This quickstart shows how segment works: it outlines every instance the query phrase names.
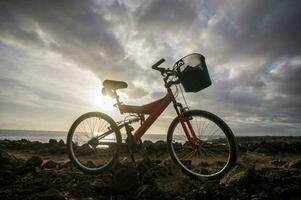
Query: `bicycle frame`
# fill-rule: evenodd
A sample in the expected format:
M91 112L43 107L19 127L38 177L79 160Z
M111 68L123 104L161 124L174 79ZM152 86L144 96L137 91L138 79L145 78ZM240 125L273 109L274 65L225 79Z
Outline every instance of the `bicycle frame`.
M132 112L130 113L149 114L148 118L144 121L143 121L141 125L135 132L133 136L134 141L138 142L141 138L149 128L157 119L170 103L173 102L174 106L175 109L179 117L179 119L189 143L193 146L197 145L198 140L193 129L189 120L186 120L184 116L182 111L178 109L178 104L170 88L167 88L167 92L166 96L160 99L150 103L136 108L140 108L136 112ZM118 105L118 107L121 113L129 112L130 108L134 107L133 106L127 105Z

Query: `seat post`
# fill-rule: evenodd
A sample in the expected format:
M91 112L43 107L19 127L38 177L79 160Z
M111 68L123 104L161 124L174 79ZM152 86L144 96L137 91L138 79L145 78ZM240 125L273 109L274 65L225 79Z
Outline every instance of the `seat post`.
M116 98L117 104L118 105L122 104L121 103L119 100L120 99L116 91L117 90L113 90L114 97Z

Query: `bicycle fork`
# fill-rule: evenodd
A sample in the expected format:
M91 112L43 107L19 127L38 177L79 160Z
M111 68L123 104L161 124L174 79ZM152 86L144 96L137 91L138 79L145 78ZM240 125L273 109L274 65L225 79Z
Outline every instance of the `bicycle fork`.
M184 115L185 109L186 108L183 108L182 104L175 101L177 100L173 99L174 109L175 107L176 112L179 117L179 120L183 129L188 140L190 145L195 148L198 144L198 139L196 135L190 122L190 119L186 119Z
M187 138L189 142L192 146L192 147L196 147L198 143L198 139L189 120L190 119L185 119L185 117L183 113L182 112L179 116L179 120L181 124Z

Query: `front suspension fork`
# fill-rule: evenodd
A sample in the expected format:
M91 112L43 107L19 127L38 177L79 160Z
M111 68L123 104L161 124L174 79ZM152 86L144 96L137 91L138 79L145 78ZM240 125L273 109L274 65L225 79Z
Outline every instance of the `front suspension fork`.
M189 142L192 147L196 147L198 143L198 139L192 126L189 119L186 119L183 113L181 113L179 117L179 120L181 124L187 138Z
M181 103L178 103L174 98L173 101L174 107L179 118L179 120L183 129L188 140L190 145L194 148L198 145L198 139L192 126L190 122L190 119L187 119L184 115L186 109L184 108L183 107Z

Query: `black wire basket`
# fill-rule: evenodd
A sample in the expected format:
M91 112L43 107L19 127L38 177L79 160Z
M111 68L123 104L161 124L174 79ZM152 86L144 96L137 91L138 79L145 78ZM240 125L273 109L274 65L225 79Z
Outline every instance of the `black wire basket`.
M200 54L196 53L194 53L184 57L175 63L174 68L173 68L183 87L186 93L187 92L197 92L210 86L211 84L211 80L208 71L204 56Z

